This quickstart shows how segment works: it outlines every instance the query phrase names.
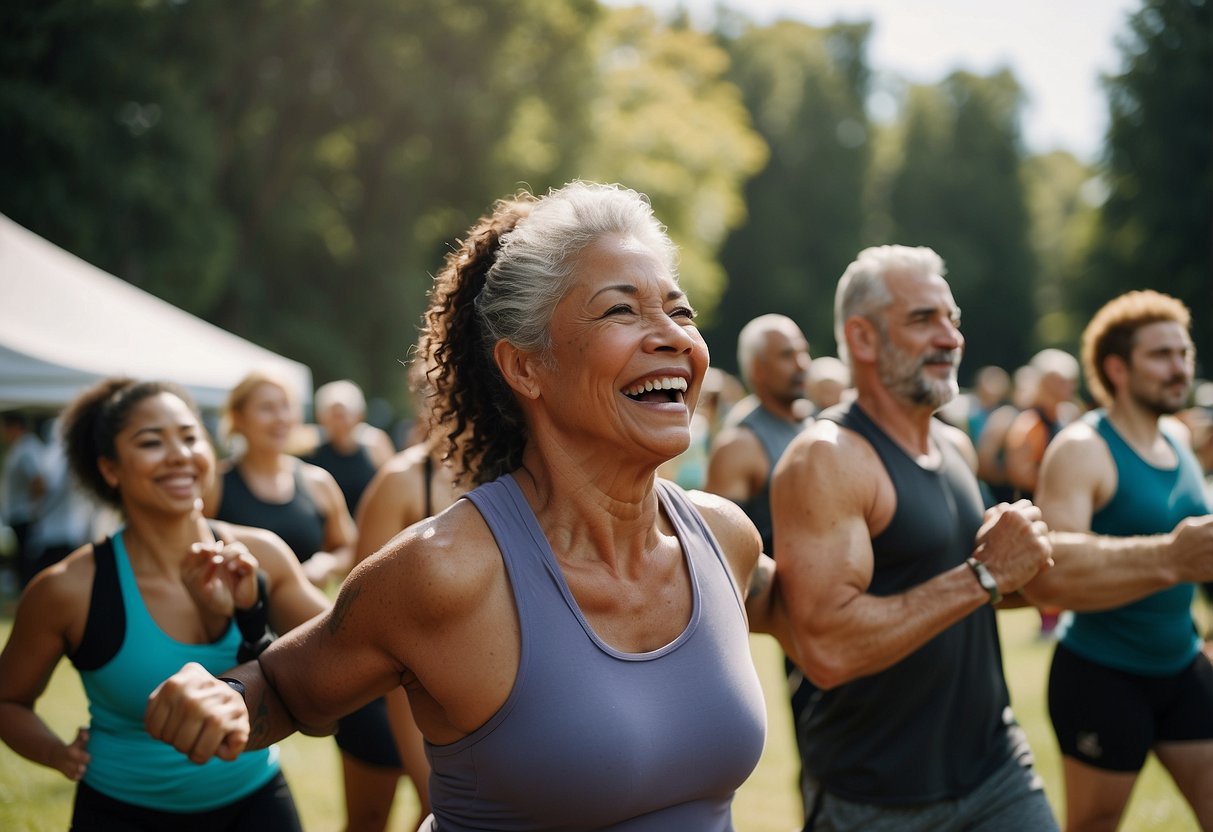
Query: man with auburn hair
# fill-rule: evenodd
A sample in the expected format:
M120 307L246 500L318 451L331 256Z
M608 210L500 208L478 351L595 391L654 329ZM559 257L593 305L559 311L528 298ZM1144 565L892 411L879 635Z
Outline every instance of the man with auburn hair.
M1049 683L1049 712L1063 757L1068 829L1115 830L1147 754L1153 750L1192 807L1203 830L1213 828L1213 668L1204 654L1191 611L1195 585L1159 583L1154 592L1120 605L1098 604L1103 610L1066 613L1060 626ZM1089 388L1101 406L1062 431L1046 451L1036 501L1051 529L1130 537L1161 535L1189 517L1209 514L1201 468L1178 421L1168 418L1184 409L1194 376L1194 351L1189 332L1189 309L1177 299L1152 291L1133 291L1113 299L1094 315L1082 338L1082 360Z
M1181 578L1189 580L1213 572L1213 523L1182 525L1172 534L1134 541L1090 535L1049 533L1036 507L1024 500L983 511L968 436L932 415L958 393L956 373L965 342L941 258L929 248L885 246L863 250L840 279L835 302L835 328L841 356L850 363L856 400L824 414L792 442L774 472L772 498L779 586L791 621L793 657L821 689L799 722L808 830L1048 830L1057 828L1024 737L1010 712L994 609L1006 596L1062 606L1114 605Z

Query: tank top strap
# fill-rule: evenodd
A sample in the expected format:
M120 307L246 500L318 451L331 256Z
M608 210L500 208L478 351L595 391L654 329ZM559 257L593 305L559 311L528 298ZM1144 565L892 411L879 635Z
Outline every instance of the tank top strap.
M423 483L424 505L425 517L431 517L434 513L433 485L434 463L431 455L427 452L425 456L423 472L424 479Z
M658 496L675 526L680 540L687 551L688 561L699 575L710 576L709 570L722 570L729 583L733 588L733 593L744 616L744 597L733 576L731 566L713 533L684 490L672 482L658 478Z
M78 671L94 670L104 665L115 655L122 644L126 628L125 605L121 603L121 593L112 536L94 545L93 554L95 572L85 627L79 646L68 658Z

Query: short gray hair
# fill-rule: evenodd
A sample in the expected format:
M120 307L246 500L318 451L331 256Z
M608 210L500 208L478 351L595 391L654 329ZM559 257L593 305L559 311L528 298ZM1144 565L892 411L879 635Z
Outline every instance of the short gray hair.
M845 322L851 317L860 316L872 319L884 331L881 321L873 317L884 309L893 301L885 279L892 272L907 272L915 274L945 274L945 266L941 257L929 247L911 247L899 245L885 245L864 249L846 269L837 286L834 309L834 328L839 358L853 368L844 333Z
M759 353L766 345L766 335L771 332L800 330L798 326L790 317L776 313L769 313L754 318L743 327L738 336L737 355L739 374L748 389L751 385L752 364Z
M554 308L569 290L576 260L583 250L603 237L614 235L632 237L657 255L676 280L677 250L643 194L620 186L576 181L550 193L535 203L528 216L502 237L501 246L475 304L486 335L482 343L491 352L496 341L504 339L522 350L545 351L551 348L549 327Z

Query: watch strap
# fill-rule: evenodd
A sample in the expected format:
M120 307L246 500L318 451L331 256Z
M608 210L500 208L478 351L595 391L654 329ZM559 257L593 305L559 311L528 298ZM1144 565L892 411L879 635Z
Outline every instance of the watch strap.
M1003 599L995 579L982 561L970 556L965 562L973 572L982 588L989 594L989 604L995 605Z

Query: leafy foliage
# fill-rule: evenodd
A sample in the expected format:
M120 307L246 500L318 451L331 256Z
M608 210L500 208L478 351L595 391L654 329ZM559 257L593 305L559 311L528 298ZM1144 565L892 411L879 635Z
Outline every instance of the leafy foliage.
M937 87L912 89L907 111L902 163L891 181L889 200L895 239L905 244L931 246L945 259L953 294L964 315L968 334L964 372L990 363L1010 368L1022 362L1032 347L1037 266L1029 239L1030 221L1019 170L1024 155L1019 141L1018 116L1023 94L1008 70L984 77L956 71Z
M1071 303L1086 316L1117 294L1133 289L1151 287L1166 291L1187 302L1193 313L1193 335L1207 375L1213 351L1213 93L1213 5L1206 0L1147 0L1129 22L1129 33L1120 45L1124 61L1123 72L1106 80L1111 115L1105 162L1109 194L1101 209L1095 243L1084 275L1071 286Z
M747 222L730 237L720 257L730 277L717 323L707 331L717 364L734 370L736 335L748 320L765 312L780 311L799 322L816 354L833 352L832 301L836 281L859 248L864 228L865 186L870 157L869 124L865 107L869 75L865 53L869 29L867 23L820 28L783 20L766 27L747 27L740 35L724 40L733 60L731 76L742 91L756 127L771 149L768 165L746 185Z

